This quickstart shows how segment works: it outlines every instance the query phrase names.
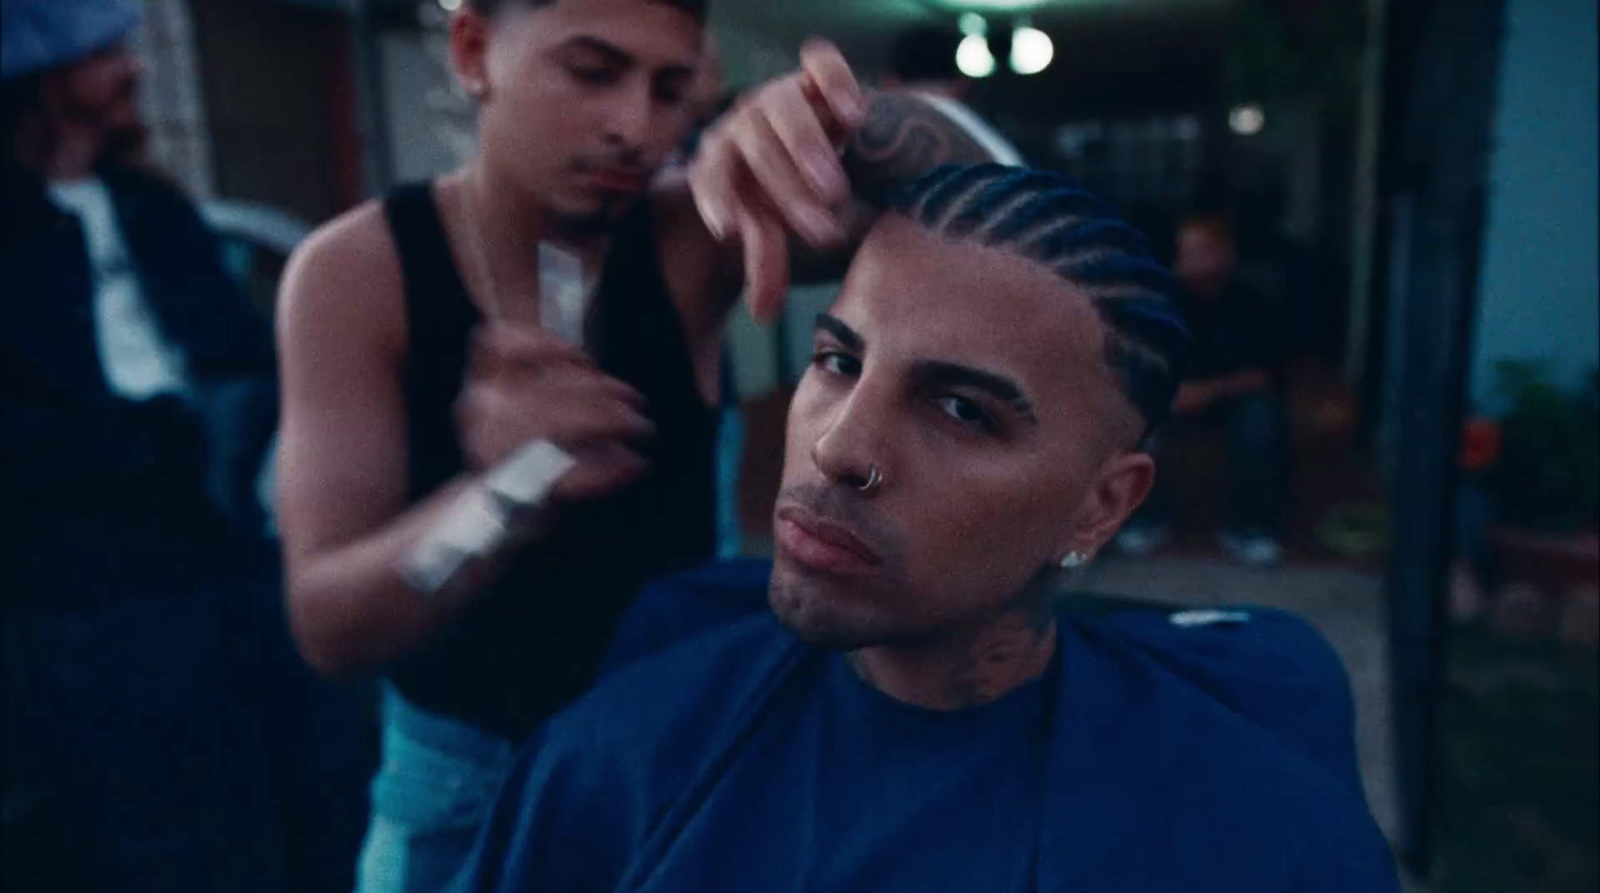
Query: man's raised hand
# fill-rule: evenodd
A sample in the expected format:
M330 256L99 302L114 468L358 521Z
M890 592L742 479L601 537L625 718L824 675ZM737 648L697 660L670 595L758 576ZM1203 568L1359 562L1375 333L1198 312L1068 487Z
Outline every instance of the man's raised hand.
M789 281L788 232L792 230L814 248L838 246L847 235L837 213L851 198L850 186L838 153L845 140L866 118L866 98L839 49L824 41L811 40L802 49L800 70L765 85L737 106L707 133L689 175L696 206L709 231L720 240L739 242L743 251L746 299L754 316L764 320L775 314Z
M589 499L617 490L643 475L648 467L636 448L654 434L654 426L643 414L644 398L629 385L600 371L583 351L540 328L492 325L480 330L475 337L466 381L456 407L457 427L469 469L476 471L491 469L527 442L546 439L571 455L578 464L559 481L551 495L559 499Z

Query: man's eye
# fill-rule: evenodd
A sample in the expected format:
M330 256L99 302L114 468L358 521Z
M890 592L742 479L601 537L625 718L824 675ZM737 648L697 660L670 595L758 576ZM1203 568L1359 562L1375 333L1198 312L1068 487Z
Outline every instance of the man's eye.
M655 97L656 101L671 107L679 106L687 102L687 87L680 85L660 85L655 90Z
M973 401L962 397L952 395L939 398L937 404L946 415L963 424L991 432L996 429L992 417Z
M818 351L813 358L813 365L828 374L846 376L854 376L860 372L860 363L855 357L835 351Z
M569 71L575 79L582 83L592 85L605 85L615 82L617 78L616 72L612 68L584 66L570 66Z

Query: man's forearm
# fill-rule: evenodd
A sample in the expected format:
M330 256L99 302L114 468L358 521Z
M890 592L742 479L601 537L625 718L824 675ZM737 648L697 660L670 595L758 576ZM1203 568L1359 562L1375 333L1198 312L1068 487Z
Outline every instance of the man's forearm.
M1214 397L1223 398L1261 392L1267 390L1271 384L1270 378L1264 370L1257 368L1250 368L1206 381Z
M991 154L959 125L930 104L913 95L900 92L876 91L869 94L868 116L847 142L843 156L843 164L855 196L881 208L895 188L913 181L944 164L970 164L993 160Z
M377 530L355 539L305 555L289 550L287 579L290 625L302 655L318 672L337 678L359 676L377 669L418 647L444 620L447 612L412 590L401 571L405 560L471 484L466 480L450 484Z
M815 251L798 238L791 239L792 280L802 284L834 281L841 278L854 248L858 245L895 190L945 164L976 163L993 160L989 152L957 124L927 102L907 93L876 91L868 94L869 110L865 121L846 143L841 160L852 189L852 203L835 213L847 236L842 249ZM737 296L736 286L729 297L729 305Z
M543 510L517 516L491 551L469 557L437 591L421 592L408 571L422 547L441 536L452 515L472 507L465 502L483 493L484 484L477 478L461 478L445 486L380 529L358 539L314 554L289 557L290 621L302 654L318 671L333 677L358 676L380 668L415 650L441 626L450 621L498 579L508 560L545 528Z

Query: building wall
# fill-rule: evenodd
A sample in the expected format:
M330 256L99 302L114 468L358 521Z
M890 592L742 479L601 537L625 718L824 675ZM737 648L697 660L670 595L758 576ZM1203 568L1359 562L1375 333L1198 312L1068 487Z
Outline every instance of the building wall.
M397 182L412 182L432 178L461 164L475 149L475 125L471 103L455 88L449 67L445 35L439 30L389 30L380 35L379 46L391 168Z
M266 204L314 223L350 207L362 197L361 148L357 129L352 41L348 14L338 9L303 3L192 0L191 7L201 63L199 72L211 142L214 186L217 197Z
M144 19L133 37L133 47L146 71L141 91L142 110L149 129L149 155L156 164L179 180L190 195L209 198L213 192L212 148L200 78L200 61L191 12L187 0L146 0Z
M1508 0L1482 263L1471 394L1479 405L1492 401L1494 361L1548 357L1561 377L1574 381L1594 368L1600 348L1600 207L1600 157L1597 153L1597 16L1595 0Z

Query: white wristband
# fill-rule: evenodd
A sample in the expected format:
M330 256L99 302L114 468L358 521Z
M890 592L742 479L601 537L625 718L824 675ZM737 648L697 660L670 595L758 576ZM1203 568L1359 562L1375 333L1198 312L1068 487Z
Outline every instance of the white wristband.
M513 512L535 507L542 503L555 483L576 463L570 456L547 441L535 441L523 446L487 474L483 481L462 493L404 561L400 569L409 586L430 597L445 589L466 562L494 553L510 534L508 523Z

